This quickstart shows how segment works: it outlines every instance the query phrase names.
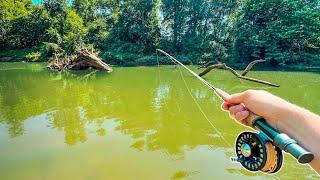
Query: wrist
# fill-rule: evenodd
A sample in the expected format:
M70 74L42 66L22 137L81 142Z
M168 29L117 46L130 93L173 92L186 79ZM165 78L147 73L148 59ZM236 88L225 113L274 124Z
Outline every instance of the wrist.
M293 137L298 138L300 138L296 135L302 132L300 131L305 131L306 127L306 126L310 126L310 120L316 119L312 116L316 116L316 115L309 111L303 108L297 106L293 104L289 104L291 105L288 105L283 109L279 112L278 117L275 121L276 126L280 132L286 133L287 134Z
M273 120L275 127L281 132L285 132L286 134L289 130L291 128L289 127L291 123L297 120L298 120L299 115L301 112L300 108L292 104L287 104L287 105L280 107L282 108L277 108L277 110L275 113L275 117Z

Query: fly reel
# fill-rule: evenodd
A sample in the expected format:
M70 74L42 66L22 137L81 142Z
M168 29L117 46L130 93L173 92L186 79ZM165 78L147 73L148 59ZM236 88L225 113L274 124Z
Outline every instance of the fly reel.
M237 138L235 148L237 157L231 159L234 161L240 162L244 168L250 171L259 171L270 174L278 172L281 168L283 161L283 155L282 150L290 154L297 159L298 163L303 164L310 163L314 159L314 155L299 145L295 140L291 138L287 135L278 131L272 127L263 119L263 118L259 117L252 120L251 126L260 132L257 133L253 132L244 132L240 134Z
M232 159L234 161L240 162L244 168L250 171L261 171L265 173L275 173L280 170L283 162L283 157L282 150L278 147L272 144L271 140L262 132L257 133L253 132L244 132L239 134L236 140L235 149L237 157Z

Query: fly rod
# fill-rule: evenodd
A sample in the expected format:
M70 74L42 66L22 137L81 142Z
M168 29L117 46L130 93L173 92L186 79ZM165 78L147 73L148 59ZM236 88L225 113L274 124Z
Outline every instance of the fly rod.
M283 162L283 155L282 150L292 155L299 163L303 164L311 162L315 156L313 154L302 147L293 139L287 135L278 131L272 127L267 123L265 119L251 112L249 116L246 120L250 126L259 131L257 132L244 132L238 135L235 145L235 152L237 156L236 158L230 158L235 162L240 162L244 168L250 171L261 171L265 173L273 173L277 172L281 169ZM175 63L180 65L209 88L219 97L223 100L230 94L222 90L211 84L205 80L197 74L182 63L161 49L157 49L156 51L161 53L167 57Z

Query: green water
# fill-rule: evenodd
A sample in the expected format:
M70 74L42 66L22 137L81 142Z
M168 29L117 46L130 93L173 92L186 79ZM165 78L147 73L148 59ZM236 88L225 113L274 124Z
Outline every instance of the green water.
M47 71L42 64L0 63L0 179L160 179L176 179L180 178L195 179L233 178L244 179L300 179L304 178L317 179L316 174L308 166L298 165L291 156L286 155L284 166L280 172L273 176L269 176L261 173L250 173L242 169L240 165L230 161L230 157L234 156L233 144L237 134L247 129L238 125L219 109L221 101L209 90L194 78L186 73L181 76L179 70L171 66L157 67L116 68L112 74L107 74L103 72L95 72L60 73ZM238 92L249 88L264 89L311 110L316 113L320 113L319 101L320 97L320 74L314 73L292 72L249 72L250 76L274 82L280 84L281 88L271 88L266 86L239 80L226 71L216 71L211 73L205 78L228 92ZM210 125L206 117L214 126Z

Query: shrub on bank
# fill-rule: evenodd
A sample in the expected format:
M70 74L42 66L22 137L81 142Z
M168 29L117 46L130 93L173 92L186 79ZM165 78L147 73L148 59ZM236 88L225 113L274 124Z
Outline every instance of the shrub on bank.
M33 62L37 62L40 61L41 53L39 51L35 51L35 52L28 53L25 57L26 57L27 61Z

